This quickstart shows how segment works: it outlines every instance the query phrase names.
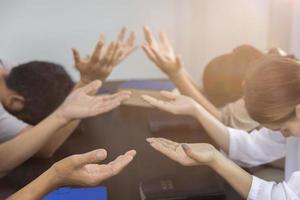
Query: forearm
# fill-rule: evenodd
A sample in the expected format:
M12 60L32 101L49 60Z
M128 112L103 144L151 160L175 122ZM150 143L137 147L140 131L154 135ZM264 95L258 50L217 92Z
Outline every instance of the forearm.
M38 157L45 157L47 158L52 156L57 150L70 136L78 126L81 120L76 120L72 122L71 122L62 128L57 131L42 148L36 155Z
M205 129L210 137L221 147L221 149L228 153L230 140L228 128L205 109L200 105L195 109L195 113L192 114L201 124Z
M40 200L46 195L50 192L57 188L60 185L56 182L56 178L54 174L53 174L51 170L48 170L45 172L33 181L17 192L7 199L12 200Z
M219 110L209 101L204 96L194 84L190 79L186 71L185 70L181 70L181 71L173 75L170 75L169 77L176 86L180 92L182 94L191 97L206 109L215 117L219 120L221 119L221 114Z
M0 165L0 172L5 172L10 170L14 168L37 153L46 143L60 127L64 126L67 122L63 120L55 113L54 113L48 117L41 122L37 125L25 131L21 134L13 139L7 142L0 145L0 156L1 160Z
M252 175L251 175L236 164L224 156L218 151L217 150L213 164L211 164L211 167L221 176L245 199L247 198L251 188L252 182Z

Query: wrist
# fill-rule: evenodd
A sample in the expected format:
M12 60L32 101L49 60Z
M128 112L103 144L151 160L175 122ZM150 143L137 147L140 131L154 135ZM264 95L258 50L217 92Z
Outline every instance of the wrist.
M186 72L185 72L184 68L182 68L177 71L168 73L168 76L170 79L171 80L174 82L179 79L183 77L184 76Z
M72 119L70 119L65 116L64 115L61 107L59 107L52 115L53 120L54 120L61 126L63 126L69 123Z
M47 184L50 190L53 190L57 188L62 186L62 184L57 175L57 174L53 168L52 167L50 168L45 172L43 172L45 173L41 175L45 177L46 177L48 184Z
M215 150L214 155L212 160L209 165L211 168L217 172L220 172L218 171L222 170L222 166L226 163L226 159L222 153L216 149Z

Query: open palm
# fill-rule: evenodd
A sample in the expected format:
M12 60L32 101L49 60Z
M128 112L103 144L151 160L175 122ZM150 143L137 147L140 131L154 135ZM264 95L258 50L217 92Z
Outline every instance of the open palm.
M207 164L211 162L213 160L214 156L215 149L212 145L204 143L187 144L192 152L197 155L197 160L196 160L187 153L184 149L182 144L168 140L164 138L148 138L147 140L153 148L160 152L171 159L185 166L191 166Z
M67 120L80 119L88 117L95 116L99 114L107 112L119 106L121 102L129 98L130 93L125 91L120 92L112 95L99 96L95 96L89 95L95 93L101 85L101 81L95 81L81 88L77 89L69 95L61 106L58 110L63 118Z
M100 149L83 154L75 155L66 158L53 165L52 168L58 178L59 182L63 185L74 186L96 186L105 180L117 174L125 167L130 163L136 154L134 150L129 151L123 155L118 156L115 160L107 164L97 164L107 158L106 150Z
M147 95L143 95L142 98L151 105L161 110L172 113L172 114L185 115L193 115L197 106L199 106L197 102L195 102L192 98L182 95L173 94L173 93L165 91L162 91L161 94L166 100L160 100Z
M157 41L148 27L144 27L144 33L146 42L144 43L142 47L148 58L153 62L165 73L170 76L174 75L182 69L182 61L180 56L175 54L174 50L167 37L165 33L161 32L160 34L159 41Z

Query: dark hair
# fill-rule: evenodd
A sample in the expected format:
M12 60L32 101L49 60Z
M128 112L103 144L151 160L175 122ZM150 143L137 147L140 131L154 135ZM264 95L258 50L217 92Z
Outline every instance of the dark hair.
M20 95L25 98L24 107L22 110L12 114L16 115L19 118L27 123L34 125L38 123L45 118L50 114L63 102L66 97L71 91L74 85L74 83L71 78L65 70L61 65L49 62L33 61L17 66L11 70L9 74L5 79L7 87L12 90L16 92Z

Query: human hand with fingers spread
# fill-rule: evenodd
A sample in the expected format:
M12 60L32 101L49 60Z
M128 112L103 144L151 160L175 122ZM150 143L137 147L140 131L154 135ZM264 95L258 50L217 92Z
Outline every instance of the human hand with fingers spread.
M172 113L172 114L181 115L187 115L194 116L194 118L197 114L197 110L196 108L200 106L198 103L191 98L183 95L174 94L170 92L166 91L162 91L160 95L168 100L160 100L150 96L146 95L142 95L142 98L151 105L161 110Z
M94 95L101 85L101 81L96 80L85 86L77 89L72 92L66 99L63 104L59 107L55 113L59 119L62 119L65 123L71 120L80 119L84 118L98 115L109 111L119 106L121 102L129 98L131 92L125 91L119 92L115 94L111 95L97 96Z
M182 59L180 55L176 55L172 46L169 40L164 32L161 32L159 36L159 40L156 40L149 27L145 26L144 28L144 32L145 40L146 40L142 46L143 49L149 59L154 63L167 75L171 78L181 72L183 68L183 64Z
M100 80L104 81L111 73L114 67L116 66L126 58L134 51L136 50L136 45L135 43L136 37L134 32L131 32L127 40L125 42L126 28L124 27L120 32L118 38L112 42L105 49L105 39L103 35L101 35L99 40L91 56L84 59L80 57L79 51L75 49L72 49L76 68L80 73L81 78L81 82L86 84L94 80Z
M163 138L148 138L147 141L153 148L171 159L185 166L208 165L209 165L213 164L215 156L217 152L217 150L212 145L205 143L185 144L174 142L170 140Z

